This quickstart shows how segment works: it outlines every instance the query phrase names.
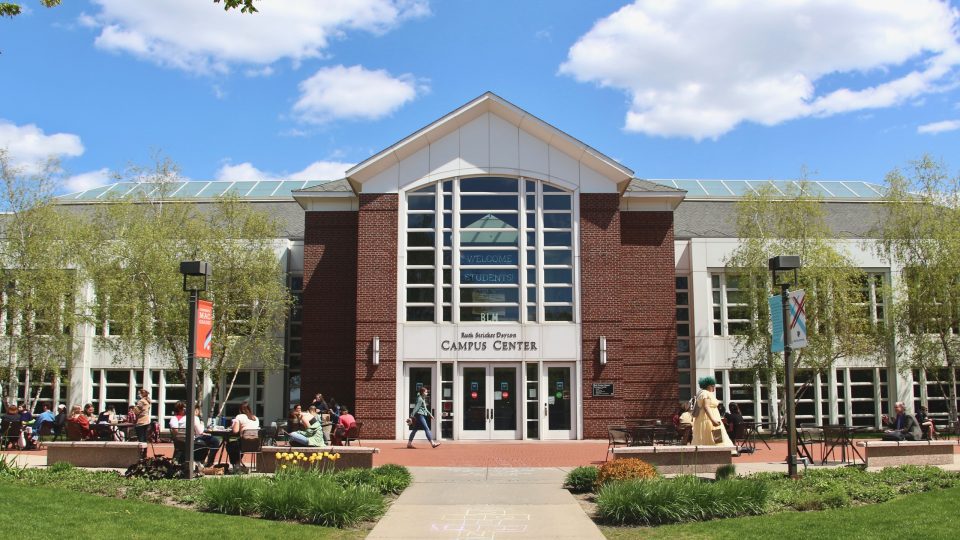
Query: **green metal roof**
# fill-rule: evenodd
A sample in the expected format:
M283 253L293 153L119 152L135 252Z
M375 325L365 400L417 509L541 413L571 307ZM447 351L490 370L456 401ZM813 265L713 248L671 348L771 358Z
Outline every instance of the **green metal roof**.
M223 195L234 194L240 198L258 200L281 199L292 200L291 192L326 182L321 180L261 180L259 181L177 181L164 185L165 199L200 200L213 199ZM93 202L133 196L158 196L161 188L159 184L131 182L120 182L60 196L58 199L64 202Z
M650 179L650 181L687 191L687 199L735 199L749 193L755 193L763 186L772 186L776 194L796 193L804 184L809 195L821 197L826 200L880 200L883 196L884 186L860 181L819 181L809 180L803 183L796 180L708 180Z
M306 190L325 190L317 187L328 183L332 186L339 181L319 180L261 180L257 181L180 181L167 184L165 198L177 200L210 200L226 194L234 194L241 198L253 200L292 200L292 192ZM633 183L643 182L660 184L667 187L686 191L686 199L736 199L748 193L755 193L761 186L770 185L778 195L795 192L802 184L795 180L713 180L691 179L635 179ZM883 186L860 181L811 181L804 183L810 195L819 196L825 200L876 201L883 198ZM158 197L159 185L150 183L120 182L83 191L60 196L59 200L66 202L97 202L137 195Z

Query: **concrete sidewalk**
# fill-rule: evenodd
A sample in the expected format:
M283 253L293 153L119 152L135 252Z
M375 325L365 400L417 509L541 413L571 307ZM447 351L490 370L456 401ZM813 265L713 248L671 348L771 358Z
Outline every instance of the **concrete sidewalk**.
M559 538L600 539L605 538L571 494L561 487L567 468L489 468L411 467L414 482L393 504L368 537L372 539L426 538Z

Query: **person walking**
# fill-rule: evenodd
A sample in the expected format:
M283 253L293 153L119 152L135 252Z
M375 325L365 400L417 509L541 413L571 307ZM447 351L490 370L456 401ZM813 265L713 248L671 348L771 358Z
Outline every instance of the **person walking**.
M429 391L428 387L424 386L419 389L416 403L410 417L410 422L411 430L408 442L407 448L415 448L413 442L416 432L422 429L431 445L434 449L439 446L440 442L434 442L432 434L427 421L427 417L434 418L426 404L426 400L429 395Z
M702 446L735 447L723 426L722 417L718 408L720 404L715 395L716 381L713 377L702 377L698 382L701 389L697 395L694 408L692 414L694 418L693 427L692 444Z

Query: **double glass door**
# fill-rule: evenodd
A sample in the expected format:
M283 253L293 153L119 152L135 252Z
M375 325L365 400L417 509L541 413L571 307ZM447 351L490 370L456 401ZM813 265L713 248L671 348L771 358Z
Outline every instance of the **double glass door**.
M459 375L461 390L462 423L460 427L460 437L464 439L521 439L521 427L519 407L522 398L519 394L520 390L520 364L482 364L460 363L459 368Z

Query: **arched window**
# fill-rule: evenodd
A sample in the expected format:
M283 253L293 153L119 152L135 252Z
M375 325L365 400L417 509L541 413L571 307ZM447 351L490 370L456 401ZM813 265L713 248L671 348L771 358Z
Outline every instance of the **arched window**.
M406 195L405 313L407 322L558 322L574 320L573 198L571 193L540 181L504 177L482 176L447 180L409 191Z

